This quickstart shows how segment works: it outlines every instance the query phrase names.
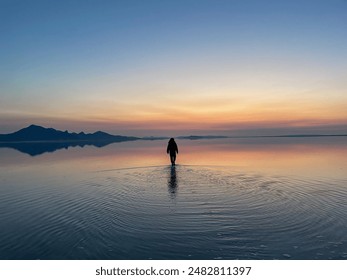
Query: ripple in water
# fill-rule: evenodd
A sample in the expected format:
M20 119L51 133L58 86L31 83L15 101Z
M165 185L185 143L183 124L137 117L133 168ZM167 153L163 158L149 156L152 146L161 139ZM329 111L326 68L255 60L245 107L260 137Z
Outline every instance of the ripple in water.
M347 259L346 221L347 207L346 181L323 180L286 177L273 177L237 171L225 168L179 165L174 168L166 166L113 170L83 174L83 177L68 178L64 181L52 181L24 186L5 186L1 191L1 199L0 218L4 226L0 236L1 258L6 259L225 259Z

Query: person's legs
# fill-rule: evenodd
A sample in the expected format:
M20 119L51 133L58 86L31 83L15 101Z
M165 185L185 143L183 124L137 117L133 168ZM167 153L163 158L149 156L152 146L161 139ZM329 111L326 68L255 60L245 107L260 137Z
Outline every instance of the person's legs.
M177 154L170 154L171 164L174 165L175 165L176 155Z

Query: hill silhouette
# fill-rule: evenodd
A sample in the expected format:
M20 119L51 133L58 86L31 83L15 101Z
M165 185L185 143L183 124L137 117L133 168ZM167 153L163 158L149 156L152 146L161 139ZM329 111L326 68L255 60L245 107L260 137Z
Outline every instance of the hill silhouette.
M45 128L41 126L35 125L31 125L18 131L10 134L4 134L0 135L0 142L22 142L45 141L61 142L62 141L69 142L73 141L82 142L86 141L87 142L93 141L94 142L115 142L130 141L139 139L141 138L134 137L117 135L113 135L100 131L93 133L86 133L82 132L78 133L57 130L52 128Z
M67 131L62 131L51 128L46 128L35 125L31 125L13 133L0 135L0 147L12 148L31 156L36 156L48 152L53 152L60 149L67 149L70 147L83 147L87 145L98 147L103 147L112 143L119 142L139 140L141 138L117 135L113 135L100 131L93 133L86 133L82 132L78 133L71 133Z

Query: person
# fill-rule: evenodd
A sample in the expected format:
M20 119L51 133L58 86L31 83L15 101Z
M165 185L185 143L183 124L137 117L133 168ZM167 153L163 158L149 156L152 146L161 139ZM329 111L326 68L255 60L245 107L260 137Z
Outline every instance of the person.
M175 164L176 156L176 152L178 155L178 148L176 143L174 139L175 138L171 138L168 143L167 149L167 153L170 154L170 158L172 166L176 165Z

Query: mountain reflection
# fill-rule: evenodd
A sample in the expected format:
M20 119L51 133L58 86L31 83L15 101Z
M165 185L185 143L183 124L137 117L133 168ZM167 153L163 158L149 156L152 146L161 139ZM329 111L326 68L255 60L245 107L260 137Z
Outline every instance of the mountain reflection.
M22 142L4 143L0 143L0 148L11 148L34 157L46 153L51 153L61 149L67 149L70 147L77 147L92 146L101 148L115 142L113 141L97 141L93 142L89 141L74 141L72 142Z
M171 199L175 199L177 194L178 184L176 173L176 167L171 165L168 180L168 191Z

